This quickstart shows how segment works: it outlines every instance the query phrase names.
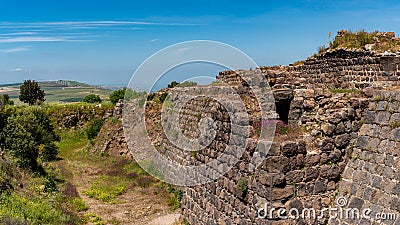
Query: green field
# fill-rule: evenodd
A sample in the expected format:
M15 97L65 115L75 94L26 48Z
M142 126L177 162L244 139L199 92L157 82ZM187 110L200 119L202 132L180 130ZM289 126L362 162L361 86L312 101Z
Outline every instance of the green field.
M45 92L46 103L63 103L78 102L82 102L85 96L90 94L94 94L99 95L102 100L108 100L108 96L112 93L112 90L105 89L105 88L87 85L77 86L66 86L66 87L58 85L54 85L53 83L49 85L49 82L44 82L46 83L41 84L42 88ZM19 84L11 84L9 85L4 85L0 86L0 94L8 94L15 103L17 105L21 104L18 98L19 96Z

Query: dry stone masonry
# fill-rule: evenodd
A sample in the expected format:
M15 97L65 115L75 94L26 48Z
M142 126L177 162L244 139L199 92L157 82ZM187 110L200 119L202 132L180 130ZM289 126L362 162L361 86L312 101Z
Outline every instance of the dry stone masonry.
M400 224L400 204L399 159L400 119L399 102L400 92L391 90L399 86L399 54L379 54L367 51L351 51L340 49L306 60L302 65L292 66L260 67L274 92L277 113L280 119L286 122L291 126L299 128L303 131L295 135L277 135L264 162L256 171L251 171L248 165L257 142L256 138L248 140L251 144L235 167L228 173L214 182L186 189L183 200L182 215L191 224ZM260 218L259 212L266 204L271 208L290 210L295 208L300 211L305 208L314 208L318 216L322 209L337 206L336 199L345 197L348 203L343 209L352 208L370 208L372 212L369 219L364 218L349 220L345 218L329 219L327 213L321 218L280 219L276 210L271 217ZM223 71L218 74L217 79L233 86L241 87L244 81L237 75L249 71ZM375 219L376 213L396 213L397 217L390 220ZM213 151L199 152L196 158L208 157Z

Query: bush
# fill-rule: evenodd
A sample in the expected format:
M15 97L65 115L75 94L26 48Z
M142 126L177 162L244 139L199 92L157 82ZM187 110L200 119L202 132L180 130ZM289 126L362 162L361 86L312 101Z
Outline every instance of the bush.
M178 85L179 85L179 83L175 81L172 81L168 86L168 88L173 88Z
M7 218L18 218L22 221L27 221L31 224L35 225L46 224L67 224L71 221L71 217L63 212L60 206L56 202L52 201L47 201L38 197L34 198L30 197L21 197L15 194L9 195L2 195L0 199L0 203L1 221Z
M174 211L175 210L181 207L181 202L183 195L184 192L182 190L178 189L177 189L170 184L168 186L168 190L171 195L171 196L168 200L168 205L173 207Z
M110 101L114 104L116 104L120 99L124 99L126 91L125 87L124 89L118 90L115 91L110 94L109 97Z
M23 84L20 87L20 93L19 98L21 102L27 103L30 105L39 104L45 101L44 96L45 98L45 94L37 82L30 80L25 80Z
M8 94L3 94L5 95L0 95L0 108L2 108L7 105L14 105L14 103L11 99L10 101L10 98Z
M245 196L247 192L248 186L247 188L248 182L249 181L245 178L241 178L238 182L237 184L237 188L239 192L240 192L242 196Z
M93 94L89 94L91 95L87 95L84 99L83 101L87 103L101 103L102 101L100 97L100 96Z
M54 142L59 140L49 119L42 111L37 108L25 108L8 117L3 132L4 142L3 146L5 151L9 152L12 157L16 158L20 167L31 169L35 169L37 165L37 158L40 156L43 161L48 161L55 160L58 153L58 149Z
M102 127L104 123L104 119L97 119L92 122L91 123L86 131L87 135L89 140L92 140L96 138Z

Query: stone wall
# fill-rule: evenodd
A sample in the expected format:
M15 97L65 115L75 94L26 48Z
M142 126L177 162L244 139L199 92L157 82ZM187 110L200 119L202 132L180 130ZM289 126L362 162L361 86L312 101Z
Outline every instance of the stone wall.
M400 92L384 91L375 96L369 92L359 91L368 87L381 87L398 86L399 75L398 66L399 56L395 55L374 54L370 52L338 50L334 52L329 52L306 61L301 66L286 66L262 67L261 71L267 77L276 97L290 99L288 119L290 126L297 126L304 129L300 136L278 135L272 144L271 149L263 163L255 172L249 170L248 164L254 149L248 148L238 164L227 174L216 181L205 185L187 188L184 196L182 210L183 217L191 224L371 224L394 224L395 220L379 221L354 220L350 221L330 219L326 217L316 219L281 219L276 217L276 210L273 218L261 219L257 217L258 210L267 204L271 208L297 209L312 208L317 209L317 215L322 208L334 207L338 197L345 197L349 202L348 207L369 207L375 212L400 213L399 197L400 187L398 173L398 146L400 119L398 111ZM222 71L216 78L233 86L240 86L245 83L237 74L245 74L249 71ZM338 94L334 89L349 89ZM258 141L253 139L254 145Z
M322 89L298 89L293 92L294 98L291 104L291 112L295 111L293 118L297 119L298 123L293 125L291 129L306 129L295 134L277 135L266 158L263 163L255 172L251 171L249 166L257 139L252 139L253 144L247 150L237 165L227 174L213 183L186 189L184 197L182 210L184 218L191 224L295 224L296 220L273 218L261 219L257 217L258 210L267 204L277 209L285 209L296 208L301 211L304 207L319 210L332 204L337 189L341 174L345 168L352 145L357 138L357 133L361 125L360 123L362 110L367 106L368 101L354 93L344 94L333 94ZM297 223L304 224L325 224L329 218L298 220ZM246 183L244 192L239 183ZM198 157L202 157L203 152L200 152Z
M273 89L275 85L296 88L340 88L347 89L354 88L361 89L372 85L377 86L399 86L399 81L400 71L398 65L400 61L400 56L395 54L379 54L368 51L350 51L343 49L331 51L308 59L296 66L283 66L261 67L261 71L270 80L270 84ZM237 77L233 71L221 71L217 78L231 84L239 84Z
M319 214L323 208L334 207L339 197L345 197L350 202L345 206L361 208L370 207L373 212L400 213L400 190L398 157L400 153L397 141L400 139L400 92L383 90L376 93L377 88L395 88L398 84L399 75L398 66L400 57L396 55L386 55L363 51L347 51L342 49L309 59L299 66L287 66L261 67L261 73L266 76L274 94L277 108L288 104L288 110L270 114L273 121L287 117L287 125L278 122L278 131L273 142L262 142L258 138L256 125L260 118L260 111L257 107L258 103L243 79L239 76L254 73L250 71L221 71L216 78L227 83L239 94L250 118L250 136L244 153L235 167L215 181L202 185L185 188L181 209L183 218L190 224L366 224L394 224L394 220L389 221L328 219L327 214L320 218L291 219L277 217L277 210L313 208ZM180 126L187 137L198 138L200 118L211 117L219 124L215 140L202 150L190 152L176 150L163 131L161 112L163 107L159 99L166 91L176 97L183 96L190 90L202 93L213 93L223 97L229 95L229 90L219 87L204 87L178 88L171 90L163 90L152 95L154 99L147 102L146 109L146 123L148 132L153 144L164 157L183 165L197 165L216 159L224 150L228 141L232 139L229 115L217 102L201 97L188 102L181 110ZM271 147L262 164L254 171L251 165L257 143ZM263 218L257 216L266 205L275 209L271 217Z
M331 220L332 224L400 224L400 218L396 220L389 218L383 221L375 218L383 216L389 217L395 213L399 218L400 214L400 163L399 159L400 153L400 106L399 108L400 91L381 91L371 96L368 108L364 111L363 124L360 130L349 161L342 176L342 179L339 186L339 195L345 197L348 201L347 208L357 208L361 211L367 208L371 209L370 219L365 217L360 221L347 218Z

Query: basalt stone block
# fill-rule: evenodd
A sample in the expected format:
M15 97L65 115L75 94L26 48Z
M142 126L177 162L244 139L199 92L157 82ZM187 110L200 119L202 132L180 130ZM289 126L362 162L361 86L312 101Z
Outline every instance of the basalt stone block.
M337 124L342 120L342 116L341 113L337 112L334 113L330 115L329 114L328 120L330 123Z
M288 157L296 155L298 151L298 146L296 142L288 141L281 143L281 148L283 155L288 156Z
M320 160L320 158L321 158L319 154L308 154L307 156L306 154L305 161L306 166L314 166L318 164Z
M322 127L321 128L324 134L327 135L332 135L334 133L336 126L331 124L324 124L320 126Z
M369 141L369 137L367 136L360 136L357 140L356 145L357 147L364 148L368 146Z
M338 147L343 147L349 143L350 139L350 138L349 134L341 134L343 135L338 135L335 139L335 145Z
M392 130L391 135L391 139L395 141L400 141L400 128L395 128L397 129Z
M367 111L364 116L364 123L367 124L371 124L375 122L376 116L376 112L372 111Z
M314 167L308 167L310 168L306 168L305 173L305 179L304 179L306 182L315 179L319 176L319 169Z
M285 176L286 181L288 184L297 183L302 181L304 177L304 171L300 170L296 170L288 172Z

